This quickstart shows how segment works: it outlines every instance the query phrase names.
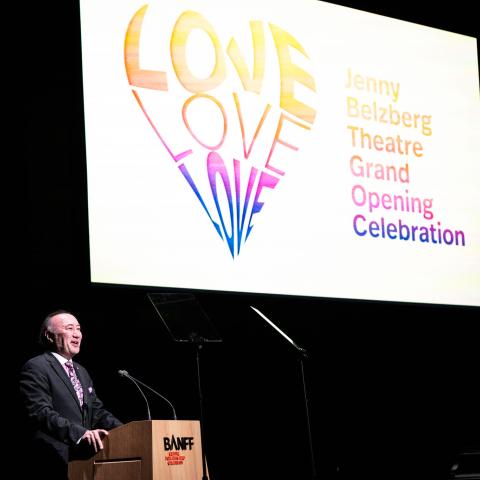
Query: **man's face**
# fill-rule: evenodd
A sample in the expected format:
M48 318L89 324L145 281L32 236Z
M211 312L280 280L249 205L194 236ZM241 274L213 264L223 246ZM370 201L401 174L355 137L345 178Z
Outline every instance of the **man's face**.
M77 320L73 315L66 313L62 313L56 315L51 318L49 332L46 334L55 342L56 352L69 360L79 353L82 337L80 325Z

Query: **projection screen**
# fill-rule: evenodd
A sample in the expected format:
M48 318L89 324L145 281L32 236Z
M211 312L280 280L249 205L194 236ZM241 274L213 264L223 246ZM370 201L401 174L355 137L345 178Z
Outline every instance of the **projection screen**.
M161 0L80 0L91 279L95 283L193 289L461 305L480 305L480 112L477 50L474 38L314 0L279 1Z

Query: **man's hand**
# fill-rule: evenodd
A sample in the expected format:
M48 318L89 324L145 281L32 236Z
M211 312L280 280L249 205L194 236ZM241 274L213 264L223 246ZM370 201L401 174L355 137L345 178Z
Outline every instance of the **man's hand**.
M108 431L101 429L97 429L93 430L87 430L83 436L82 435L81 441L85 441L94 448L95 452L97 452L102 449L103 449L103 445L102 438L108 435Z

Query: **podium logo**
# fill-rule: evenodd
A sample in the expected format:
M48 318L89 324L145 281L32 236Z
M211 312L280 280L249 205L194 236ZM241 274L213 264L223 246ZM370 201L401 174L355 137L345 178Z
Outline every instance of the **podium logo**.
M210 15L191 10L182 10L178 3L171 2L172 8L181 9L172 14L144 5L131 17L125 36L125 70L135 99L164 151L180 171L220 239L225 242L232 257L237 257L250 235L267 198L271 196L292 165L298 169L301 158L292 159L308 135L317 113L314 107L316 89L314 77L305 69L310 61L307 52L294 35L278 25L254 19L249 21L227 16L224 9L212 9Z
M171 438L167 437L163 437L164 445L164 451L177 450L192 450L194 443L194 437L175 437L173 434Z

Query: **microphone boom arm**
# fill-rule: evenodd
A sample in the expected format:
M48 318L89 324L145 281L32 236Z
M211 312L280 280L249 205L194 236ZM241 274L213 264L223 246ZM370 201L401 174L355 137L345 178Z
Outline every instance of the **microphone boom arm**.
M148 401L145 395L135 379L129 375L127 371L123 370L119 370L120 377L121 376L123 376L129 379L133 382L140 392L145 401L147 408L147 410L148 420L151 421L151 415L149 406Z
M151 391L160 397L169 404L173 412L174 421L175 420L177 420L177 418L175 410L171 402L165 397L159 393L149 386L140 381L141 380L136 379L137 382ZM129 375L129 377L133 379L134 378Z
M174 408L172 404L168 399L152 388L139 380L133 377L125 370L119 370L118 373L122 376L126 377L133 381L142 394L147 404L148 416L148 420L151 420L150 410L148 404L147 400L143 392L140 388L138 384L143 386L151 391L168 403L171 408L173 412L173 419L177 421L177 416Z

